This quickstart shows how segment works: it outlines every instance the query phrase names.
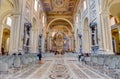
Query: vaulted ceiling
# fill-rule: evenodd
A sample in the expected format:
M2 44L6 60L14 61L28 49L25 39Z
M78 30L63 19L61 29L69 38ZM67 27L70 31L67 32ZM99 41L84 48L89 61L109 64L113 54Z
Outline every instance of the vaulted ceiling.
M56 18L66 18L70 20L71 22L73 20L73 16L74 10L78 2L76 2L81 0L42 0L45 12L46 12L48 18L48 22L53 19Z

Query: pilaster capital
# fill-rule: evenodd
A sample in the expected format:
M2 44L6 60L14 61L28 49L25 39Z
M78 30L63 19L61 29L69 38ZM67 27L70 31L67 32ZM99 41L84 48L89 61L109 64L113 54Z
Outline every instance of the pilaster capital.
M71 35L74 36L74 32L71 32Z
M109 13L110 15L109 10L103 10L99 13L102 15L107 15L105 14L109 15Z
M46 37L48 37L49 32L46 32Z
M50 32L46 32L47 36L49 33Z
M21 14L21 12L17 12L13 11L11 15L14 16L15 15L16 16L20 16Z

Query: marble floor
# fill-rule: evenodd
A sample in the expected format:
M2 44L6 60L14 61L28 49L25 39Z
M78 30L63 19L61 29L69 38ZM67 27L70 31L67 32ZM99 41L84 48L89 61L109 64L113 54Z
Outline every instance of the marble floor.
M44 57L43 59L44 63L40 65L36 65L32 66L29 68L21 71L17 73L12 76L12 79L113 79L95 70L90 67L86 66L81 63L77 61L77 57L73 56L75 57L64 55L65 56L57 55L59 56L48 57Z

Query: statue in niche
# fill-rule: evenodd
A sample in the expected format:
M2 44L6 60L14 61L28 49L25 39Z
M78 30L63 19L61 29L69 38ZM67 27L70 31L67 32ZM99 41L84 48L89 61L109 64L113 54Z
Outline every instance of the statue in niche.
M30 23L26 23L24 29L24 34L25 38L24 36L25 41L24 39L24 43L27 47L29 44L30 36L30 32L31 24Z
M25 43L28 47L29 44L29 41L30 37L29 28L26 28L26 38Z

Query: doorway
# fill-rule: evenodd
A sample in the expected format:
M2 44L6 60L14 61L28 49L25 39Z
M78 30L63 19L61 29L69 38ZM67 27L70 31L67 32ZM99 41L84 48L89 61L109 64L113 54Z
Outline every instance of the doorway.
M2 45L1 49L2 55L7 55L9 53L10 41L10 30L6 28L3 29L2 41Z

